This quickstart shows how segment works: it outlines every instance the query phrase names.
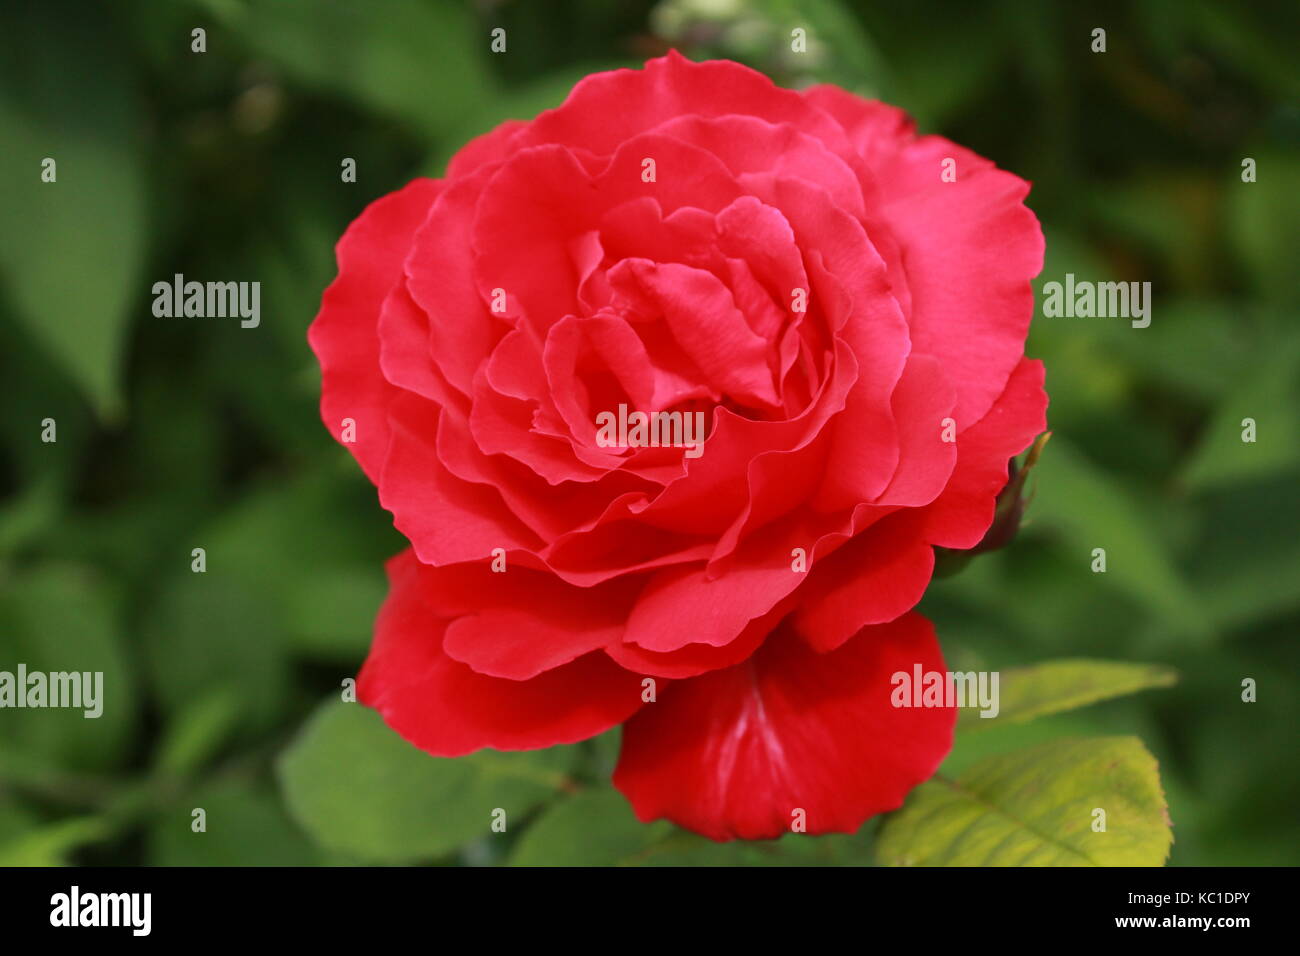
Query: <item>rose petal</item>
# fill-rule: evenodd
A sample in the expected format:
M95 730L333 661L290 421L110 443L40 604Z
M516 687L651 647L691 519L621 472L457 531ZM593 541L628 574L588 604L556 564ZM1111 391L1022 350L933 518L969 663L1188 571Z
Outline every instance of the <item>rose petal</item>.
M605 155L615 152L621 143L643 131L683 115L710 117L732 114L758 117L770 123L788 123L830 142L844 137L840 128L832 119L810 105L798 93L778 88L765 75L732 61L693 62L671 50L666 56L648 61L643 70L619 70L593 74L579 81L561 107L541 113L521 136L517 144L566 143Z
M603 653L592 653L526 681L507 680L475 673L470 667L447 656L442 646L447 620L436 616L421 596L421 575L413 553L408 550L389 561L390 594L379 614L372 650L358 677L358 700L379 711L388 725L416 746L436 756L455 757L486 747L508 750L535 749L587 739L622 722L642 705L640 677L613 664Z
M912 298L911 333L914 349L938 358L958 397L953 416L960 430L979 420L990 408L1023 355L1025 339L1035 306L1030 280L1042 269L1044 242L1036 217L1022 202L1030 186L1013 175L992 168L975 171L951 183L936 182L933 188L887 204L883 212L902 248Z
M663 817L715 840L776 838L803 817L808 833L853 832L871 815L898 808L909 790L933 774L951 746L956 708L896 708L891 704L891 676L897 672L944 671L944 663L930 622L914 613L891 623L865 629L832 653L818 654L791 633L775 633L748 662L669 685L624 726L622 751L613 779L643 822Z
M1040 361L1022 358L998 400L981 420L958 435L956 465L951 479L940 496L926 510L926 537L931 543L949 548L966 549L977 545L992 522L996 505L996 497L1008 481L1008 461L1028 447L1035 437L1046 428L1047 395L1043 390L1044 369Z
M460 615L448 624L443 641L444 653L484 675L524 681L621 640L626 614L641 584L628 578L586 589L566 584L549 572L506 564L506 571L494 572L486 561L444 569L428 569L423 576L430 592L450 590L461 596Z
M934 565L933 549L921 535L923 519L911 510L900 512L880 520L823 559L818 560L807 572L807 582L797 593L799 603L790 624L815 649L821 652L833 651L865 626L890 622L910 610L918 603L931 578Z
M355 422L355 441L344 443L372 481L378 481L389 439L386 409L396 391L380 373L380 345L377 329L383 301L402 275L402 265L415 234L444 184L426 179L419 179L369 205L348 229L336 247L340 274L324 293L320 311L308 331L308 340L322 368L321 414L328 431L341 442L346 418Z
M495 547L535 549L541 546L540 540L506 509L500 494L490 488L462 481L449 472L437 455L436 440L439 407L408 393L399 393L391 409L393 440L378 484L381 505L392 513L395 526L409 539L423 562L438 565L487 557Z

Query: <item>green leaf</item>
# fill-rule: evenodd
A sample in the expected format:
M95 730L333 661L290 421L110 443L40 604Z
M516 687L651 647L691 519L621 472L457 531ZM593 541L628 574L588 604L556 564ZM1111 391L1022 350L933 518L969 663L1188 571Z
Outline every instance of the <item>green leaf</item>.
M24 833L5 843L0 844L0 867L45 867L65 865L67 853L82 845L104 838L109 832L108 826L98 818L85 817L66 820L42 826Z
M1108 362L1118 357L1148 386L1165 386L1210 404L1238 389L1258 359L1258 355L1269 351L1274 338L1270 324L1254 309L1235 302L1188 298L1161 303L1158 318L1150 328L1132 334L1124 327L1101 326Z
M16 802L0 794L0 847L10 844L29 831L35 829L38 825L38 819L27 808Z
M218 686L184 706L171 721L160 743L154 765L156 771L164 776L183 777L194 773L212 756L238 721L239 696L231 686Z
M1032 721L999 725L988 731L974 733L962 732L955 738L953 747L941 764L938 773L948 779L958 776L971 767L991 757L1014 753L1029 747L1069 738L1091 738L1113 734L1138 734L1132 725L1137 719L1130 708L1120 706L1112 713L1102 710L1078 710L1044 716Z
M0 504L0 554L8 555L27 547L49 529L57 517L60 504L58 483L53 473L48 472L42 478L28 485L18 494Z
M815 836L791 833L776 840L719 843L675 827L665 821L640 823L625 798L613 788L603 787L584 791L551 804L525 832L509 862L516 866L704 866L738 865L755 866L845 865L869 863L870 834Z
M148 839L150 864L160 866L293 866L312 865L318 861L318 852L287 816L273 793L265 792L246 783L225 782L206 785L188 794L184 803L171 807L151 825ZM194 807L205 810L205 830L197 833L192 828Z
M552 805L526 830L510 860L512 865L529 866L604 866L633 863L653 845L673 832L671 825L663 822L643 824L638 821L624 797L616 790L604 788L587 790Z
M12 577L0 586L0 669L16 675L18 664L25 664L28 674L62 672L102 674L102 681L91 677L91 686L98 684L98 717L86 717L87 708L4 709L0 722L0 766L15 759L33 767L87 770L109 767L122 755L135 720L137 704L132 678L120 644L120 634L110 593L97 576L77 566L49 565Z
M1266 300L1294 305L1300 298L1295 272L1295 250L1300 242L1300 162L1293 153L1257 143L1258 149L1243 144L1241 157L1256 159L1256 182L1241 182L1240 159L1223 170L1227 205L1227 235L1233 242L1242 269Z
M1038 717L1086 706L1093 703L1151 688L1172 686L1178 678L1172 669L1158 665L1078 659L1053 661L1002 671L999 680L999 710L995 717L981 717L978 707L965 707L959 713L958 732L968 732L991 729L1011 723L1027 722Z
M877 840L878 858L886 865L981 866L1160 866L1166 861L1172 842L1171 826L1155 760L1136 737L1105 737L1056 741L980 761L955 780L935 778L913 791L902 809L887 817ZM1093 831L1097 808L1105 812L1105 832Z
M555 766L558 756L550 752L501 753L487 750L455 759L435 758L416 748L387 727L375 711L355 703L329 702L320 708L278 762L278 774L289 811L321 847L376 862L398 863L434 859L484 834L491 834L494 810L504 809L507 832L542 802L569 785L567 776Z
M1073 448L1059 433L1054 436L1051 453L1038 464L1037 494L1027 514L1026 525L1044 526L1057 531L1079 575L1091 574L1092 550L1100 548L1106 551L1106 572L1095 572L1103 582L1126 593L1180 628L1188 635L1203 640L1211 636L1210 626L1194 594L1163 548L1157 527L1126 489Z
M316 471L297 479L256 488L194 536L194 545L206 547L209 572L230 576L273 613L284 644L293 649L355 667L363 657L371 639L375 616L387 590L382 561L402 544L382 523L371 487L360 481L339 482L330 472Z
M1294 530L1300 526L1300 502L1295 493L1297 474L1293 471L1262 481L1216 489L1202 497L1202 534L1196 541L1189 555L1189 576L1205 596L1204 604L1211 617L1224 629L1239 629L1244 625L1282 614L1300 605L1300 591L1294 584L1300 577L1300 544Z
M375 616L388 590L379 565L369 567L321 568L314 574L305 576L294 587L286 588L283 594L290 631L289 636L295 647L318 657L354 663L361 661L369 644Z
M235 693L239 699L238 724L243 730L257 730L269 726L283 709L288 681L288 665L275 615L262 598L225 570L214 569L212 553L208 553L208 572L198 574L187 570L174 576L148 613L144 625L149 670L155 697L171 716L184 712L199 698L224 690Z
M6 142L0 152L0 205L5 211L5 228L0 231L0 275L17 318L91 399L101 417L115 419L122 411L120 388L121 358L132 304L144 301L140 274L145 250L145 179L138 133L143 124L123 52L129 44L117 34L104 6L53 1L39 4L23 4L7 11L4 31L0 31L0 126ZM55 160L56 181L42 182L43 160Z
M479 109L493 90L492 78L486 67L490 38L465 7L449 0L386 0L379 9L347 0L320 0L311 4L287 3L282 0L255 0L246 7L214 5L214 14L253 51L283 68L303 84L345 96L357 104L406 121L427 135L445 132Z
M1300 431L1300 338L1293 336L1280 342L1274 338L1234 389L1228 391L1185 466L1181 481L1189 488L1196 491L1269 477L1293 468L1300 462L1300 450L1294 438ZM1246 418L1255 422L1255 441L1246 443L1242 438Z
M789 833L775 840L717 842L677 829L670 836L646 849L633 863L644 866L835 866L868 865L872 862L870 831L865 828L860 833L851 835L816 835Z

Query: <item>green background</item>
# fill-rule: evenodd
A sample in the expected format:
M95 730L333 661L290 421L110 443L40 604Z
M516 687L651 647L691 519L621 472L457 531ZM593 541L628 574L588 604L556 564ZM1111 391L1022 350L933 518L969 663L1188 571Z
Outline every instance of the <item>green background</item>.
M1136 734L1158 759L1175 829L1171 864L1295 864L1300 844L1296 755L1300 549L1298 542L1300 127L1296 5L1159 0L1137 4L853 2L537 2L131 0L113 3L5 3L0 40L0 668L104 670L109 707L99 721L61 712L0 711L0 863L869 862L874 821L857 836L717 848L662 823L642 828L607 783L618 735L542 753L437 761L413 750L356 705L323 705L361 663L384 586L381 561L403 545L364 476L318 421L319 376L304 333L334 272L333 244L364 205L418 174L436 175L469 136L559 103L577 77L679 48L689 56L739 58L789 86L824 80L907 108L924 132L943 133L1034 183L1029 200L1048 238L1041 279L1152 281L1155 307L1147 330L1118 319L1035 319L1027 352L1046 361L1052 438L1029 484L1037 493L1017 542L935 585L925 599L953 668L999 669L1067 656L1162 663L1181 674L1177 685L978 735L949 764L1071 734ZM262 282L262 327L244 331L235 320L153 318L150 286L174 275ZM507 28L508 53L489 53L489 30ZM789 52L793 27L809 30L809 53ZM38 181L44 156L58 159L57 185ZM207 574L190 573L193 547L207 549ZM340 182L341 158L357 159L357 183ZM491 833L489 811L507 809L507 833ZM1107 548L1108 573L1090 572L1094 547ZM207 29L207 53L190 52L192 28ZM1090 52L1092 28L1107 29L1107 52ZM1258 681L1258 703L1240 701L1244 677ZM57 420L57 444L40 441L42 419ZM1256 419L1258 442L1240 441L1242 418ZM192 808L207 810L207 833L191 832ZM1256 160L1258 182L1241 182L1242 158Z

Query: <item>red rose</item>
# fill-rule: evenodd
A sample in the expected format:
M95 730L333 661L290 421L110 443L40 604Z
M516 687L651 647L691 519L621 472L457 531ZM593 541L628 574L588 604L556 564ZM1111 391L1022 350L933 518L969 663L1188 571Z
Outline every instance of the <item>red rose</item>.
M412 547L389 562L390 589L359 684L360 697L411 743L440 756L571 743L625 723L615 781L643 821L663 816L715 839L776 837L803 817L808 832L855 831L868 816L895 808L950 749L954 710L891 707L891 674L945 668L931 624L913 611L933 572L933 547L972 548L988 528L1010 459L1046 426L1041 365L1022 356L1044 244L1023 181L942 137L918 137L902 112L828 86L794 93L733 62L692 63L673 53L638 70L596 74L580 82L563 105L529 122L509 122L463 148L442 180L419 180L369 206L338 244L339 273L309 334L323 370L322 418L357 458ZM638 412L662 423L703 421L703 446L611 440L599 423Z

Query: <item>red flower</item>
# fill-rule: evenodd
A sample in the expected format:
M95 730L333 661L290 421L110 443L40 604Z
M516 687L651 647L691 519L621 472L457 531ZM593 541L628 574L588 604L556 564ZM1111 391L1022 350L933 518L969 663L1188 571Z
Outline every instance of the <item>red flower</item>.
M529 122L509 122L463 148L442 180L419 180L369 206L338 244L339 274L309 335L323 369L322 418L358 460L413 547L389 562L391 586L359 684L360 696L405 738L435 755L542 747L584 739L626 721L615 781L643 820L664 816L715 839L774 837L803 817L808 832L853 831L870 815L894 808L935 769L951 745L953 710L892 708L890 674L944 668L931 625L912 610L932 576L933 547L972 548L989 526L1010 459L1046 426L1041 365L1022 356L1044 244L1023 181L946 139L916 136L904 113L827 86L796 94L733 62L692 63L673 53L638 70L588 76L561 106ZM703 447L658 447L597 426L617 414L625 428L635 411L703 421Z

